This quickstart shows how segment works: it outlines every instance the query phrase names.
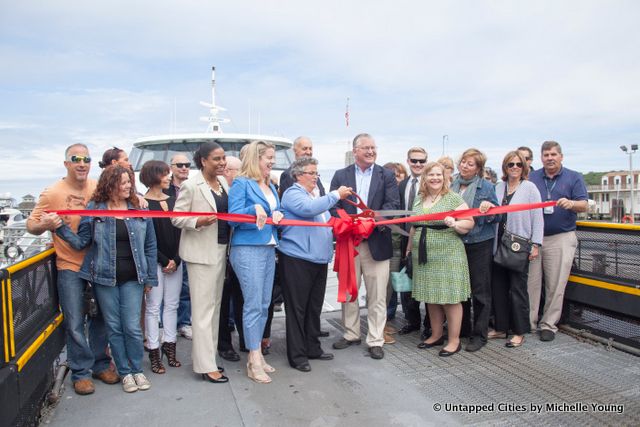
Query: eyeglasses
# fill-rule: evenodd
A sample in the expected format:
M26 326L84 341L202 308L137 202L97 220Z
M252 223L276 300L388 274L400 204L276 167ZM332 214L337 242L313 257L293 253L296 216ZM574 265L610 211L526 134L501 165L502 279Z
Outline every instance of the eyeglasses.
M192 163L186 162L188 163L173 163L172 166L176 166L178 168L190 168L191 164Z
M416 164L420 163L421 164L425 164L427 160L425 159L409 159L409 160L412 164Z
M91 161L91 157L87 156L83 156L74 155L70 156L70 161L73 163L79 163L82 161L85 163L90 163Z
M316 176L317 176L319 179L320 175L318 172L312 171L310 172L302 172L302 174L305 174L313 177Z
M514 163L512 162L511 162L507 164L507 167L510 168L516 167L521 168L523 167L523 163L519 162Z

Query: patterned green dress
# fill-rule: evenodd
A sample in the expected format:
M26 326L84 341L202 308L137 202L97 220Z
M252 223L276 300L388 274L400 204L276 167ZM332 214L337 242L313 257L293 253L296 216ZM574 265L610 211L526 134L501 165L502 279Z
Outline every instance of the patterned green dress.
M426 229L427 262L422 265L418 263L418 246L422 228L416 228L412 242L413 280L413 288L412 295L415 300L435 304L455 304L468 299L471 292L468 265L464 245L460 236L451 228L441 230L433 229ZM450 211L455 209L463 203L462 197L452 191L442 197L435 205L428 209L422 208L423 200L417 196L413 209L414 213L418 215ZM412 224L442 225L444 221L424 221Z

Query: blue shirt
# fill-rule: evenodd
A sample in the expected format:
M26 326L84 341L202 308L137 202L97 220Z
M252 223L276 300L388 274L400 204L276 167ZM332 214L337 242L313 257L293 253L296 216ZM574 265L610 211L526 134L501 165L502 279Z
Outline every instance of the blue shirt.
M538 169L530 174L529 180L535 184L540 192L543 201L547 201L552 200L556 201L561 198L565 198L575 201L588 200L588 194L582 175L578 172L562 167L558 174L550 179L545 173L544 168ZM555 205L551 214L544 213L544 235L549 236L565 232L574 231L576 227L577 214L571 210L563 209Z
M368 199L369 191L374 165L372 165L363 171L358 165L355 165L356 192L361 198L365 204L368 203ZM360 213L361 209L357 208L357 212Z

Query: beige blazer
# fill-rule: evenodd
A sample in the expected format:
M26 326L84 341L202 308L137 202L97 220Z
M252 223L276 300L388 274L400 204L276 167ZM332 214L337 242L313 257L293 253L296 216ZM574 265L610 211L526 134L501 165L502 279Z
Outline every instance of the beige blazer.
M225 259L226 255L217 244L218 234L218 227L217 222L209 226L196 228L197 217L177 217L172 219L173 225L182 229L179 248L179 254L182 260L187 262L212 265L220 262ZM215 200L208 185L201 172L197 173L181 184L179 195L174 208L174 212L217 212ZM224 177L218 176L218 180L228 195L228 185Z

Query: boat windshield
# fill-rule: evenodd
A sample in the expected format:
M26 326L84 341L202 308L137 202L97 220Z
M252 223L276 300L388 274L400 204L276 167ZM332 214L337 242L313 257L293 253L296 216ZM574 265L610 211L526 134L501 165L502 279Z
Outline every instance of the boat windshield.
M158 160L169 163L172 156L179 153L188 157L191 162L194 152L204 141L196 142L179 142L157 143L140 146L134 146L129 156L130 161L135 171L139 172L145 162L152 160ZM275 170L284 170L289 167L294 157L291 148L282 145L274 144L276 148L276 162L273 168ZM247 141L230 142L226 141L216 141L222 146L227 156L232 156L239 157L240 148L245 145ZM191 168L195 169L193 162Z

